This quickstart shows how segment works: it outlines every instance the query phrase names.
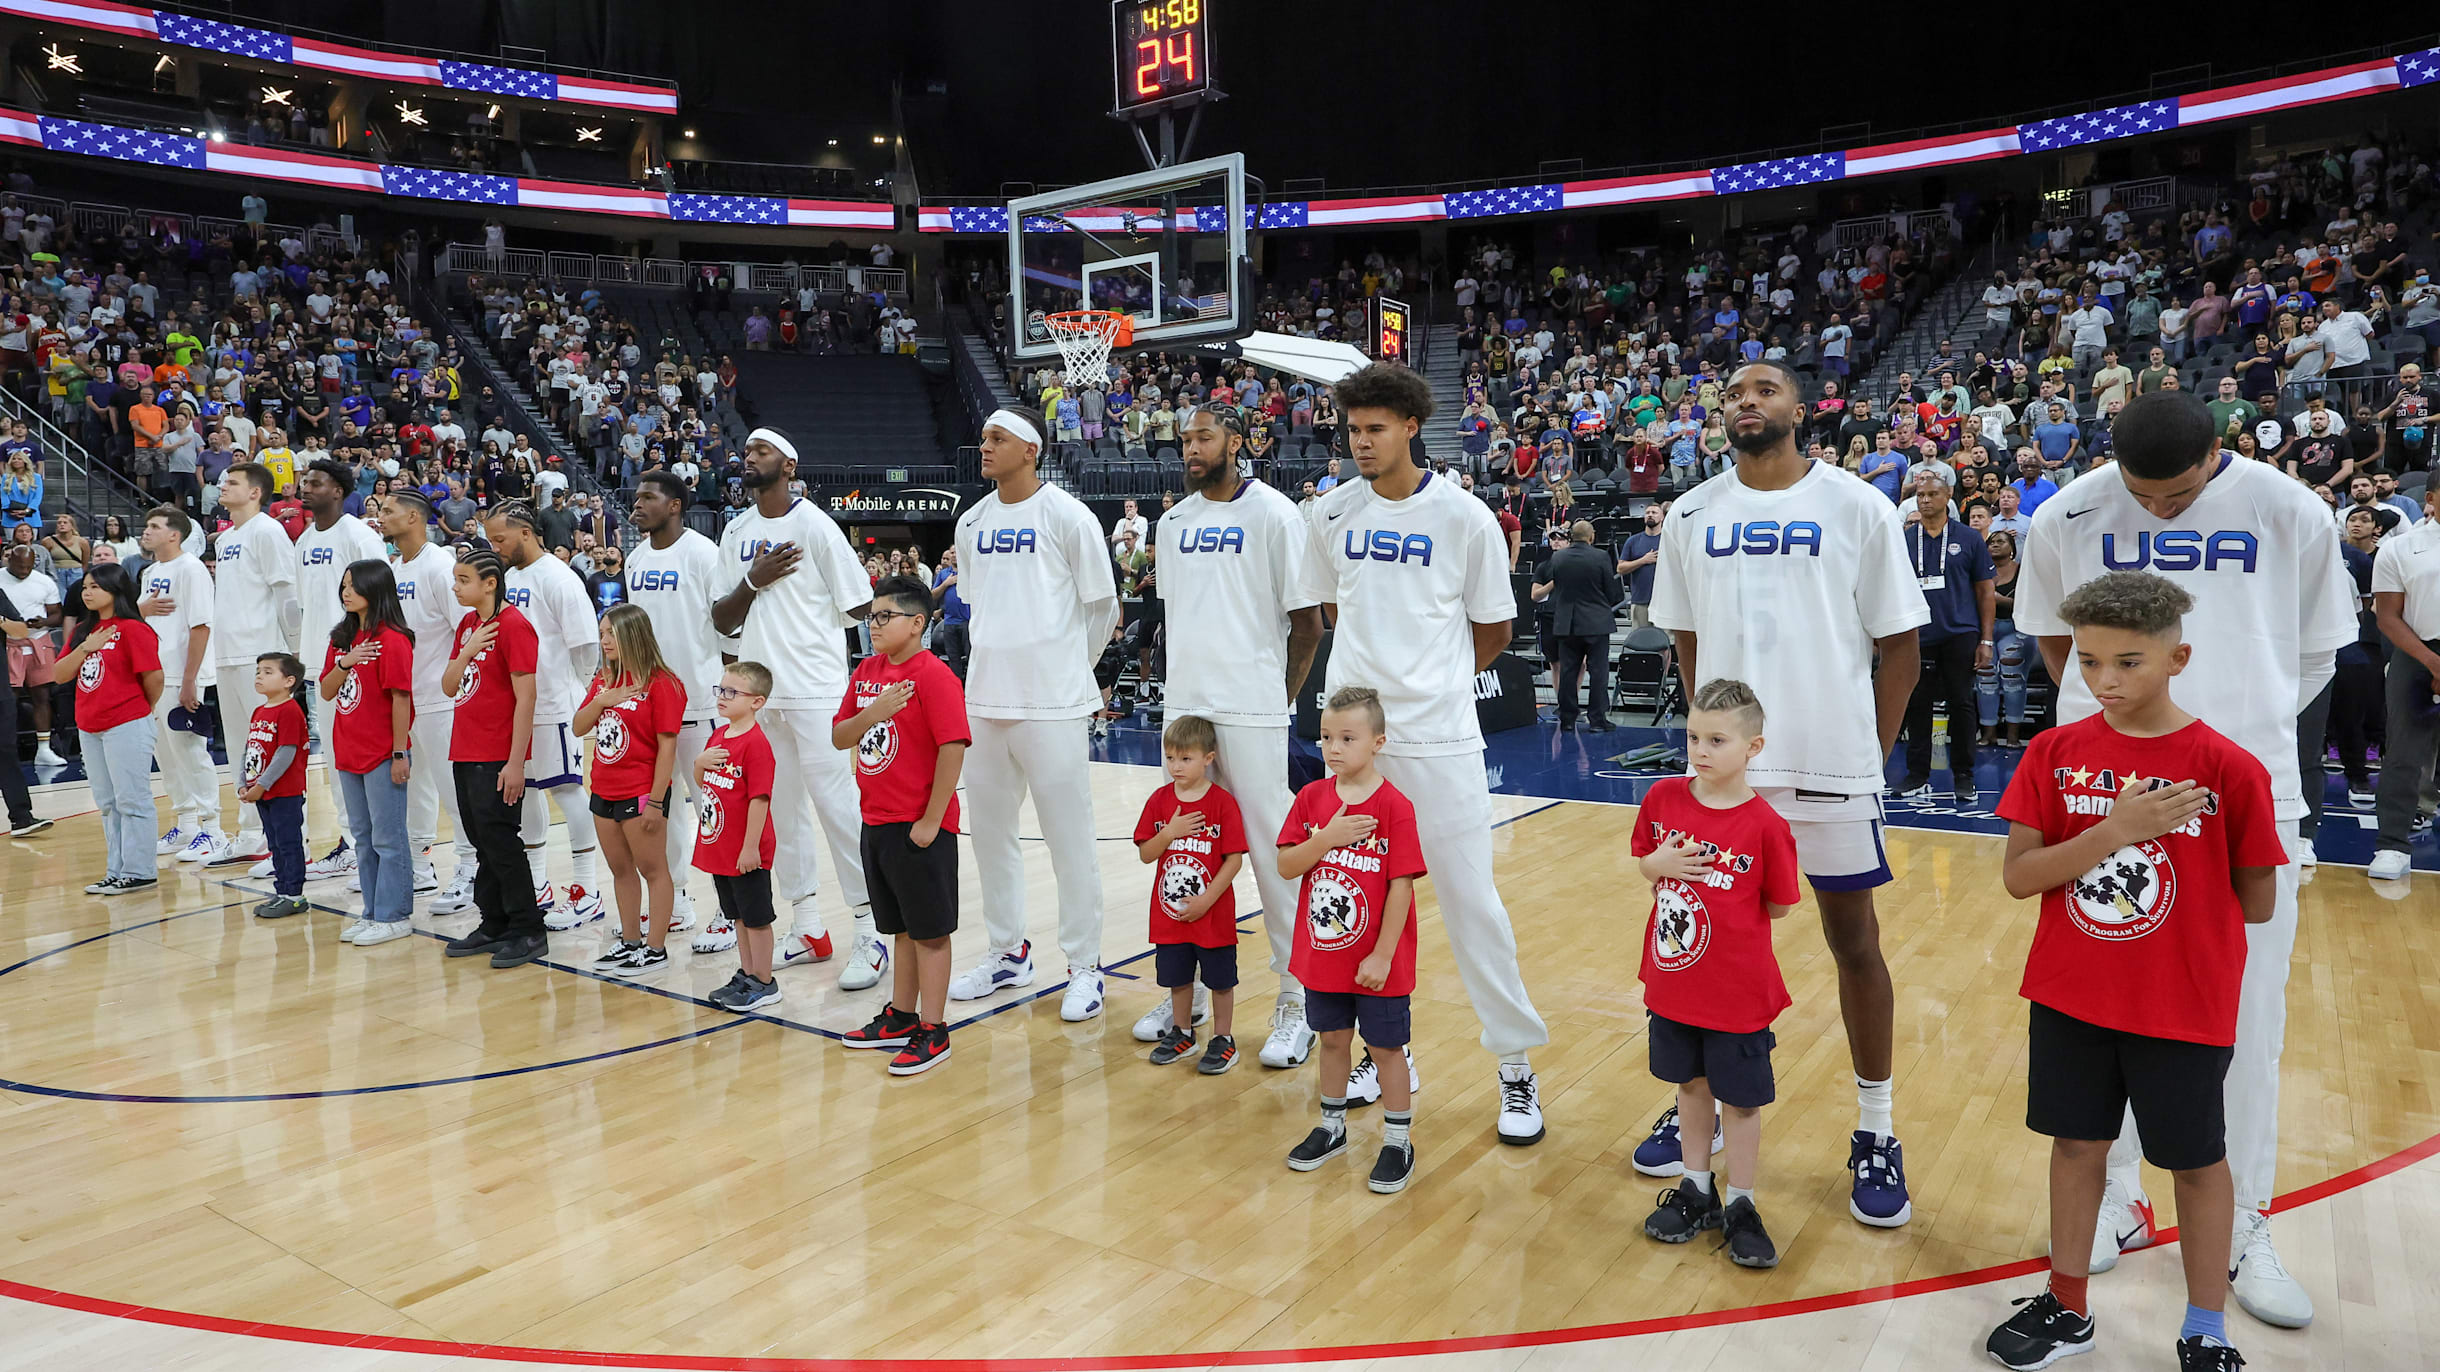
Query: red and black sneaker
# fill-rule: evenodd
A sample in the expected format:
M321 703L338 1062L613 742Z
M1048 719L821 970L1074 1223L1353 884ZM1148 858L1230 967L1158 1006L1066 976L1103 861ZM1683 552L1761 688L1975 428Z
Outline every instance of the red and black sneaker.
M886 1005L867 1025L840 1035L843 1046L854 1049L900 1048L908 1043L911 1035L921 1026L918 1014L899 1010L892 1005Z
M891 1062L888 1069L890 1075L909 1076L921 1073L947 1060L950 1055L950 1040L947 1026L943 1024L917 1024L907 1038L905 1044Z

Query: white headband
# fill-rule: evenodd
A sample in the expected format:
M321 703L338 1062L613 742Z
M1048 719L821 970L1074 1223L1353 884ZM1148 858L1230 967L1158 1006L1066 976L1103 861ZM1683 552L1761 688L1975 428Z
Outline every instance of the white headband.
M755 429L749 433L746 442L749 445L758 440L766 442L779 451L789 460L798 460L798 454L792 443L785 435L774 429L763 427Z
M984 427L999 427L1009 434L1038 447L1042 445L1043 440L1037 428L1029 420L1006 409L996 409L986 420Z

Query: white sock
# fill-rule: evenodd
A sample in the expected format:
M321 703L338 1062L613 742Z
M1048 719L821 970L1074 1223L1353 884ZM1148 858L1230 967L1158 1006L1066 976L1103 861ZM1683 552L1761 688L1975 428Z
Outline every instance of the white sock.
M1732 1204L1741 1199L1751 1202L1754 1194L1752 1189L1729 1185L1724 1187L1723 1202L1724 1206Z
M861 938L879 939L872 910L869 905L857 907L852 916L853 932Z
M1529 1053L1523 1049L1515 1052L1501 1054L1499 1060L1502 1065L1510 1065L1521 1066L1530 1068Z
M1894 1136L1892 1117L1892 1080L1871 1081L1860 1077L1856 1078L1859 1117L1857 1129L1885 1138Z
M1700 1171L1689 1169L1682 1174L1685 1181L1694 1185L1699 1192L1706 1195L1711 1194L1713 1189L1713 1176L1709 1170Z
M547 863L547 848L543 845L533 845L526 848L532 884L538 889L548 882Z
M572 883L584 887L589 893L600 894L602 889L599 879L598 846L575 850L572 854Z

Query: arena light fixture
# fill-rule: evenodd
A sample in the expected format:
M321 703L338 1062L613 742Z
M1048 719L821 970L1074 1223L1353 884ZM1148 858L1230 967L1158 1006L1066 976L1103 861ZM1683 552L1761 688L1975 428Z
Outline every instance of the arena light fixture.
M165 54L158 59L153 70L156 75L175 68L175 58Z
M423 110L401 101L394 105L401 123L417 126L428 126L428 121Z
M875 145L884 145L886 141L885 136L880 134L876 134L872 136L872 143Z
M575 132L576 140L581 143L586 142L600 142L603 136L604 129L578 127Z
M269 105L292 106L293 89L287 89L264 86L260 90L263 103Z
M838 147L840 140L836 138L827 139L827 145L831 147Z
M485 118L495 120L498 118L501 112L501 108L498 104L494 103L488 106L485 114Z
M210 140L215 143L225 143L227 140L227 134L224 130L214 129L210 135Z
M687 139L691 140L696 138L697 132L694 128L689 127L682 129L682 136Z
M64 51L55 44L46 46L43 50L47 64L46 69L63 71L73 74L82 74L81 60L73 51Z

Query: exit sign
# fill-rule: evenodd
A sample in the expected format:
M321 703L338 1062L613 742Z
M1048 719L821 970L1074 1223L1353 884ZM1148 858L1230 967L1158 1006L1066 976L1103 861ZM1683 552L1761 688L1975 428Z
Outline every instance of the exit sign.
M885 480L892 484L905 484L908 480L908 468L886 469Z

